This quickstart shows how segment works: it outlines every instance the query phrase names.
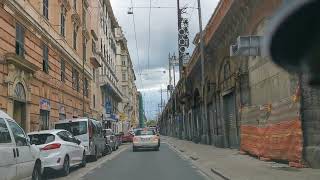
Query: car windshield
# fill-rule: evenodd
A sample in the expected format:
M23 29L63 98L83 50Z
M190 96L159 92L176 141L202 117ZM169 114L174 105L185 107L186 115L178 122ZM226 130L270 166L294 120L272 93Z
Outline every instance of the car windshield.
M82 135L87 133L87 122L85 121L78 121L80 122L76 122L60 123L55 125L55 129L62 129L66 130L70 132L75 136Z
M155 132L152 130L137 130L135 134L135 136L140 136L151 135L155 135Z
M55 136L51 134L31 134L33 135L28 135L30 139L31 144L39 145L46 144L53 142L55 140Z

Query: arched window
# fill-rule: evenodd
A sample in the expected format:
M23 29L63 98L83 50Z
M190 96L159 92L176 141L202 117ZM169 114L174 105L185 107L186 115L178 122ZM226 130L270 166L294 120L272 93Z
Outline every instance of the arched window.
M17 84L14 91L14 98L19 101L26 101L26 95L25 90L22 84L23 83L17 83Z

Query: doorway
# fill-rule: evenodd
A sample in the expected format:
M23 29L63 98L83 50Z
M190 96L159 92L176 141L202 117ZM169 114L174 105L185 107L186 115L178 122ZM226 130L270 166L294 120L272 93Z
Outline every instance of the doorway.
M224 96L223 95L223 100L224 116L226 131L227 146L230 148L238 148L239 146L239 141L238 132L235 114L235 98L234 93L230 93Z
M26 130L26 103L24 102L22 102L14 100L13 117L14 120L25 130Z

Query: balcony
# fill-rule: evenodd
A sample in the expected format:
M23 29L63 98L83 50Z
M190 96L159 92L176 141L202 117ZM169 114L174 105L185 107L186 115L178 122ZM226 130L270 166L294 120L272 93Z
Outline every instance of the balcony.
M98 79L98 82L101 88L102 88L112 95L112 96L116 97L115 98L118 102L122 102L123 98L123 96L121 92L118 88L118 87L113 84L109 79L107 75L100 75Z

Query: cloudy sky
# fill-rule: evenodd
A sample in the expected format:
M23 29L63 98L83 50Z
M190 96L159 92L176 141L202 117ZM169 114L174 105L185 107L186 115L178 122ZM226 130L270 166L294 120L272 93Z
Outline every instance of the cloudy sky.
M155 119L159 109L157 104L160 104L161 94L161 88L165 89L169 82L168 63L168 53L177 53L177 17L176 0L151 0L151 7L164 7L162 8L151 8L151 14L149 8L150 4L150 0L132 0L134 9L133 8L135 22L133 19L133 15L128 15L128 11L131 6L131 0L110 0L116 17L122 27L128 41L129 50L137 78L136 84L138 88L142 93L144 100L145 111L148 119ZM193 7L197 7L197 0L180 0L182 6L189 7L184 17L189 18L190 24L190 40L193 40L195 34L199 31L198 24L198 11ZM202 13L203 17L203 26L205 26L210 18L219 0L201 0ZM163 99L167 101L167 92L163 91ZM136 46L134 28L134 23L136 27L137 47ZM149 44L149 16L150 18L150 47ZM192 45L189 49L190 54L192 54L193 47ZM178 72L176 72L176 77L178 77Z

